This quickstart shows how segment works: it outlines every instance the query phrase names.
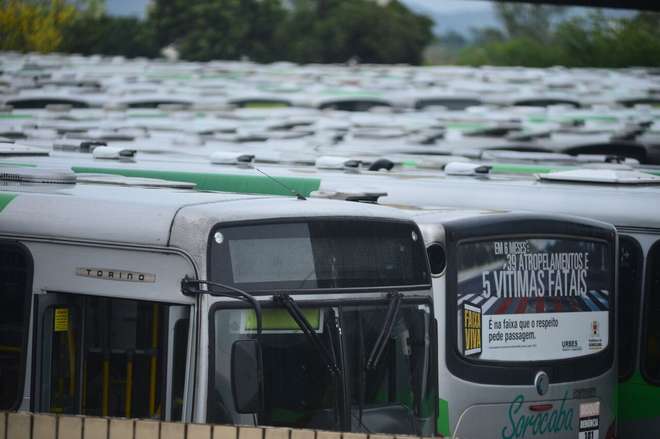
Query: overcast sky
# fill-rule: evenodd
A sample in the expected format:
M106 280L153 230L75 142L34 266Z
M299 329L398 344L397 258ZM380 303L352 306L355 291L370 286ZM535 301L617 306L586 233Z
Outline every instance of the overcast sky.
M436 31L441 33L452 30L464 33L472 27L497 26L491 3L486 1L454 0L401 0L413 10L431 16L436 22ZM134 16L143 18L148 0L106 0L107 9L110 14Z

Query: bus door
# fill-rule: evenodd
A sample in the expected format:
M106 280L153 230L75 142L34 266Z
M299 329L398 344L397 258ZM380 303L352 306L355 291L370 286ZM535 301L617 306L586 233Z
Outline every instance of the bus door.
M34 392L35 410L41 412L167 419L181 419L188 329L188 307L143 301L87 296L63 293L48 293L37 297L36 368Z

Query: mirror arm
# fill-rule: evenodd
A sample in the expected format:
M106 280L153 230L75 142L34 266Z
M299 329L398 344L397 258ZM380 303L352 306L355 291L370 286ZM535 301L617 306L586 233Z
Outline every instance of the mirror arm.
M197 295L207 293L216 297L228 297L248 303L255 311L257 327L257 336L261 335L262 331L262 315L261 306L259 302L255 297L240 289L228 285L213 281L193 279L187 277L181 280L181 286L182 292L186 295ZM224 292L218 291L213 291L211 287L220 288L227 291ZM207 285L208 290L201 290L200 285Z

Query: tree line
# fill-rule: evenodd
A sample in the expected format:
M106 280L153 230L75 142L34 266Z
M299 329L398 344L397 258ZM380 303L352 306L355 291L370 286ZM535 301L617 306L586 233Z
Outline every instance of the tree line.
M0 0L0 50L7 50L112 55L131 57L159 57L165 47L174 48L181 59L195 61L248 59L259 62L290 61L300 63L341 63L353 60L366 63L379 63L491 65L597 67L660 66L660 14L643 12L623 17L612 17L598 11L580 14L570 13L571 8L523 4L493 3L500 26L473 29L470 37L452 32L434 36L432 18L411 11L398 0L152 0L145 19L111 16L105 12L104 0Z
M474 29L469 38L455 33L446 33L438 38L437 44L441 50L434 62L462 64L476 66L485 65L547 67L560 65L570 67L605 67L610 68L636 66L660 66L660 14L643 12L621 17L608 16L598 9L579 14L569 15L570 9L565 7L499 3L494 7L501 27L497 28L491 27Z
M335 63L353 60L370 63L422 63L424 49L433 39L433 22L430 18L413 12L397 0L382 2L370 0L156 0L151 3L146 19L109 16L103 12L98 0L81 0L77 3L61 0L0 0L0 50L38 51L43 52L56 51L72 53L153 57L159 56L163 47L175 47L181 59L195 61L248 59L259 62L288 61L303 63ZM26 29L37 29L29 39Z

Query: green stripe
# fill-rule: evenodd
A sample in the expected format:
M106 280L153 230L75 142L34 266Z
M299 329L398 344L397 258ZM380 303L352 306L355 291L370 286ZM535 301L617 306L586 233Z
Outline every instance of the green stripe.
M29 168L36 167L36 165L34 164L25 163L13 162L0 161L0 166L7 166L23 168Z
M651 385L645 381L638 371L628 380L618 385L618 397L619 401L618 408L618 416L621 421L626 421L655 418L660 419L660 387Z
M563 171L577 169L579 168L575 166L564 166L560 165L550 166L539 165L499 163L497 164L491 164L491 173L498 174L538 174ZM660 170L639 168L638 171L654 175L660 176Z
M17 196L16 194L8 193L0 193L0 212Z
M448 401L443 399L439 399L438 407L437 428L437 432L443 436L451 436L449 422L449 412Z
M72 170L76 173L97 173L119 175L130 177L155 178L164 180L195 183L198 190L256 194L279 195L285 195L292 196L291 192L281 185L269 178L264 176L241 175L214 173L201 173L172 171L150 170L119 169L73 166ZM278 181L305 196L309 196L310 193L319 189L321 180L317 178L277 177Z
M0 120L7 120L28 119L32 119L33 117L32 115L26 114L14 114L0 113Z
M464 130L468 131L484 129L490 126L487 124L476 122L471 122L455 121L453 122L448 122L444 124L444 127L449 129Z
M492 164L491 173L502 174L524 174L547 173L573 169L572 167L558 166L546 166L538 165L516 164Z

